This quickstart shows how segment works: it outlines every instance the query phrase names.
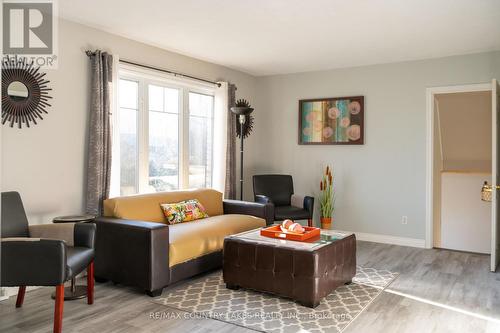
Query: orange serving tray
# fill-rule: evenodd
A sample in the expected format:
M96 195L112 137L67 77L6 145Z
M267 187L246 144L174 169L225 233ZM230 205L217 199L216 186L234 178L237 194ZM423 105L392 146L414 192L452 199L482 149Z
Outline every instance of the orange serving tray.
M260 230L260 234L263 236L274 238L305 242L310 240L312 238L318 238L320 235L320 228L314 227L308 227L304 226L305 231L304 233L288 232L283 232L280 227L280 225L274 225Z

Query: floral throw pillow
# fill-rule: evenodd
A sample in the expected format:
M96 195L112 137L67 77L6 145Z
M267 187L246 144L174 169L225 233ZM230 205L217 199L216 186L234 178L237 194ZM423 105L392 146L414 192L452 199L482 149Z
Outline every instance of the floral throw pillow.
M204 218L209 217L205 209L201 203L196 199L191 200L183 201L176 203L166 203L160 205L165 216L168 224L173 224L191 221Z

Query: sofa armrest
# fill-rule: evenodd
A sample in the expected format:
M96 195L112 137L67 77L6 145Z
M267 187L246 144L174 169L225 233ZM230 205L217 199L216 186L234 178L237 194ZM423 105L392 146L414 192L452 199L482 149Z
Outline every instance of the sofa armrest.
M271 225L274 221L274 205L271 203L264 204L262 203L241 201L237 200L224 200L223 203L224 214L239 214L250 215L262 218L266 220L266 225Z
M264 195L255 195L255 202L265 204L272 203L271 199L268 197Z
M166 224L106 217L99 217L95 220L97 228L95 248L96 252L95 265L95 276L101 280L111 280L117 283L137 286L148 292L158 290L169 284L169 228Z
M64 241L60 240L29 238L5 238L1 240L1 286L54 286L63 283L66 279L66 246Z

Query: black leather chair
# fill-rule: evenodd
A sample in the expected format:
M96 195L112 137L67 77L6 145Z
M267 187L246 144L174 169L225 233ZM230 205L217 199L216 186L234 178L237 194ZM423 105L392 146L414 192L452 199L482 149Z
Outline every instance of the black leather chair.
M93 277L94 243L96 226L92 223L74 223L29 225L20 195L16 192L2 192L1 197L1 278L0 285L6 287L19 287L16 304L18 308L23 304L26 286L56 286L55 308L54 315L54 327L53 331L59 333L62 329L62 321L64 297L64 283L87 268L87 304L93 304L93 297L94 281Z
M257 175L253 176L254 201L261 203L270 203L274 204L274 221L281 221L287 219L297 220L308 219L308 226L312 226L313 211L314 203L314 198L310 196L303 196L294 194L292 175L284 175L272 174L270 175Z

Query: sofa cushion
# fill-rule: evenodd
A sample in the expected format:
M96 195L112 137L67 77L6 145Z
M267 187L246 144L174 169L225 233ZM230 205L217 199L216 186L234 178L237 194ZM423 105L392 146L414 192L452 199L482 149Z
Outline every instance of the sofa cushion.
M169 225L169 236L170 240L169 251L169 267L214 252L222 250L223 246L224 237L234 234L266 226L266 220L248 215L232 214L213 216L198 221Z
M173 203L192 199L196 199L205 207L206 211L209 216L223 215L223 210L222 193L212 189L197 189L195 190L189 190L173 191L131 196L120 197L104 200L104 216L125 219L137 220L153 222L166 223L160 204L167 203Z

